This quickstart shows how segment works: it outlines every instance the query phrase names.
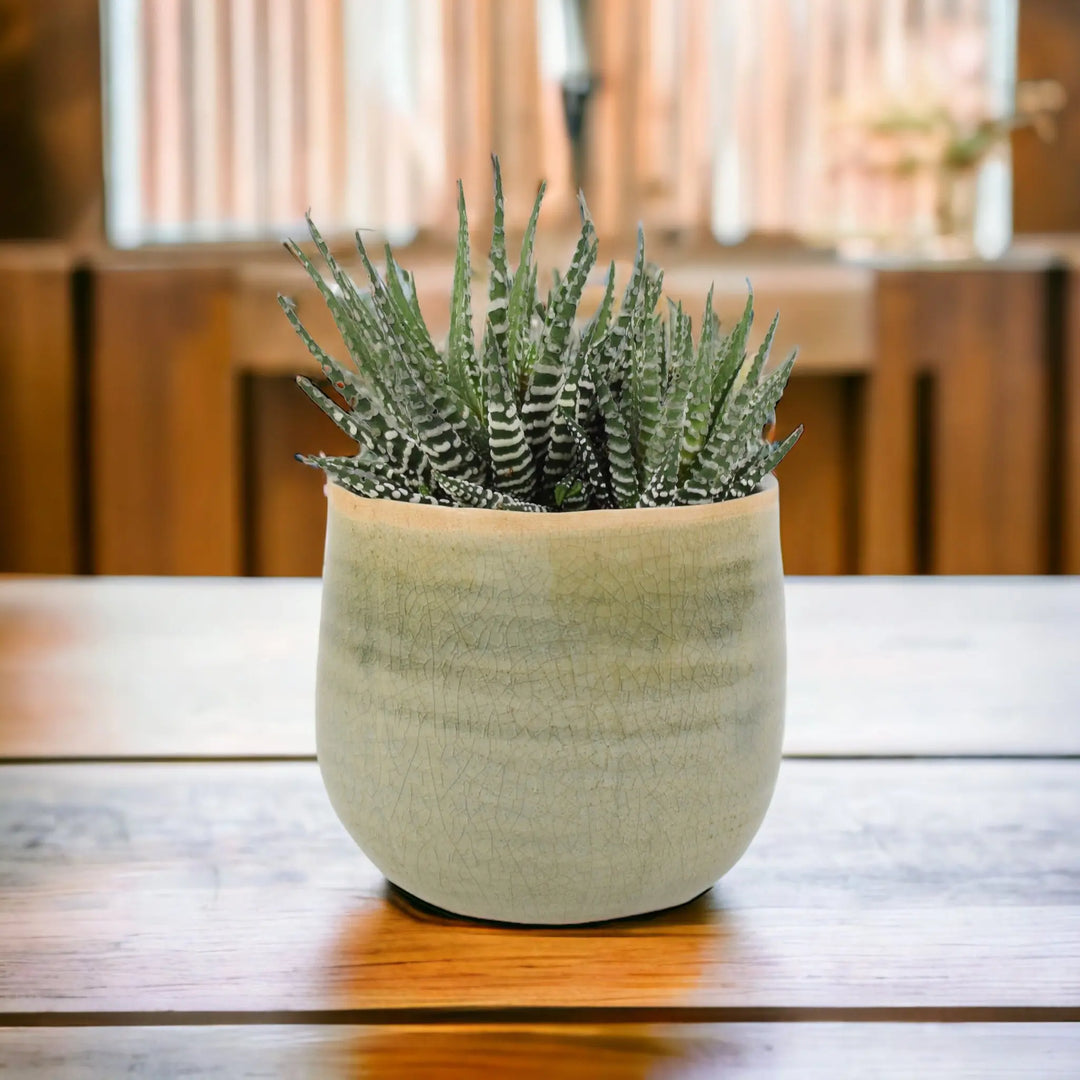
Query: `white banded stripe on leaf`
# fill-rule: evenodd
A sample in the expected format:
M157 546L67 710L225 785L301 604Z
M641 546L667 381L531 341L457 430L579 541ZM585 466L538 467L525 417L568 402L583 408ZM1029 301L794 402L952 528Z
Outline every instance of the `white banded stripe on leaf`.
M462 403L454 398L446 384L425 371L423 365L410 355L406 344L398 334L393 319L393 306L381 277L368 256L361 236L357 232L355 241L363 263L371 281L375 318L384 341L395 357L401 377L398 383L398 393L413 427L410 433L438 471L449 473L459 473L469 479L481 479L485 474L485 467L465 437L468 425Z
M713 309L714 290L711 285L707 296L695 362L695 376L688 403L680 457L682 467L687 470L700 452L711 427L713 415L712 383L717 351L718 320Z
M714 501L720 491L730 484L739 467L746 462L748 453L762 438L761 433L767 419L782 395L795 360L794 351L783 364L764 378L758 387L751 390L744 385L735 395L714 427L688 478L680 488L678 500L687 503Z
M572 470L578 474L583 476L592 499L599 509L616 508L617 504L612 490L610 481L597 453L584 430L575 422L571 420L569 427L574 446Z
M784 439L776 443L765 442L721 490L718 496L723 499L739 498L752 493L764 477L776 468L801 437L803 428L801 424Z
M570 465L574 450L574 440L570 425L576 423L578 407L581 400L581 381L585 360L585 349L579 344L571 343L571 355L560 386L551 423L543 470L543 480L546 485L551 485L564 475Z
M609 333L605 335L604 344L594 368L594 375L598 378L605 378L613 388L625 380L628 374L631 338L636 314L642 302L642 291L645 279L645 241L643 229L639 226L635 256L619 309L611 323Z
M615 498L619 507L627 508L637 505L640 489L629 430L620 408L608 384L602 378L596 381L596 396L604 427L607 456Z
M412 277L397 264L390 245L386 244L383 249L387 268L386 282L389 295L397 311L397 318L410 344L429 371L441 378L445 378L446 372L443 360L435 346L422 316Z
M542 458L546 452L552 418L562 385L567 375L567 362L576 360L569 348L573 320L589 273L596 259L598 247L595 231L590 221L586 219L568 271L555 290L547 311L539 353L533 369L521 410L528 440L537 456Z
M284 245L300 263L320 292L347 349L350 357L359 374L371 384L382 401L388 404L394 400L393 368L389 370L390 379L384 378L385 368L379 361L379 350L369 331L370 314L363 310L363 304L356 308L346 297L341 287L335 292L305 253L291 240ZM332 272L341 275L355 293L355 287L335 262L331 262ZM320 250L326 250L320 236L316 243ZM318 237L318 231L311 225L312 237ZM324 258L331 259L328 250Z
M504 218L504 197L500 165L497 156L492 155L494 179L494 203L492 233L489 257L489 293L487 319L493 333L499 358L507 356L508 347L509 315L508 311L511 283L506 245Z
M681 448L689 398L695 382L694 356L691 321L679 304L669 318L667 338L669 343L673 381L668 384L665 401L661 405L658 392L657 404L662 410L648 437L643 458L643 475L651 476L662 460L667 460L670 443L673 439L678 441Z
M507 381L507 373L500 363L493 329L489 326L486 332L482 353L486 395L489 454L493 488L521 498L530 498L533 493L537 468L527 440L523 423Z
M311 354L319 364L326 376L345 400L350 409L354 407L362 400L370 400L370 393L361 383L357 375L343 367L317 344L299 318L296 312L295 302L279 293L278 301L288 320Z
M538 218L546 186L541 182L523 238L518 266L514 274L509 294L507 312L506 364L510 386L521 386L525 384L527 367L526 354L530 338L530 328L536 303L536 269L531 262Z
M742 316L739 322L729 335L724 338L719 347L719 360L713 378L712 398L714 423L723 410L745 358L746 342L753 319L753 292L748 283L748 295Z
M458 181L458 235L451 296L449 333L447 347L446 369L449 382L476 418L483 422L483 389L476 352L471 304L471 266L469 232L462 183Z

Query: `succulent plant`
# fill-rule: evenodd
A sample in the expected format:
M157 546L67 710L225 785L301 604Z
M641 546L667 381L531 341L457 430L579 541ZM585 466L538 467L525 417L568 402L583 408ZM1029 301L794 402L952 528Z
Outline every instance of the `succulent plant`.
M473 329L469 232L462 186L458 183L458 233L448 339L441 349L432 338L419 306L414 280L385 248L386 272L380 275L357 232L356 243L371 287L362 289L342 269L308 216L311 238L331 277L328 281L296 243L286 245L315 282L339 329L351 366L335 361L306 331L291 300L278 296L286 315L317 361L329 385L324 389L301 375L300 387L360 448L354 457L297 456L302 462L323 469L330 480L361 496L452 506L540 512L698 504L748 495L796 443L802 427L775 444L762 435L788 380L795 353L771 372L766 367L777 319L751 359L745 350L753 316L752 290L738 324L722 334L709 291L699 338L681 304L667 303L661 311L662 273L646 261L643 231L621 300L616 303L614 263L607 270L603 299L593 316L579 326L578 307L598 255L597 233L581 198L582 231L569 266L540 301L533 247L544 188L540 186L514 270L509 265L504 226L504 200L498 160L494 158L494 216L489 260L488 309L479 343Z

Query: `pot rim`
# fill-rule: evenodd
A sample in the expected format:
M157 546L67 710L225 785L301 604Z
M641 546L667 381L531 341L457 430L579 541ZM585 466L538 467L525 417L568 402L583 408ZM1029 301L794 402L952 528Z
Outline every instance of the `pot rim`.
M764 513L778 505L779 484L774 474L767 474L752 494L728 501L695 505L648 508L610 509L541 513L430 505L369 498L358 495L329 480L324 487L329 510L358 521L427 530L497 534L542 535L622 530L665 529L675 526L689 526Z

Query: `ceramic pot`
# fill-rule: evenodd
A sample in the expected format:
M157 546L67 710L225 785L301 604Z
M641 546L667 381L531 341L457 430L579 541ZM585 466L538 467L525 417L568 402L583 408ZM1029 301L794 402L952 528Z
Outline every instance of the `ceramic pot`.
M756 494L726 503L693 507L538 514L435 507L365 499L330 484L317 696L317 755L331 802L349 833L391 882L432 905L466 916L519 923L570 924L634 915L684 903L707 889L741 857L765 816L780 763L785 691L784 607L776 480L769 476Z

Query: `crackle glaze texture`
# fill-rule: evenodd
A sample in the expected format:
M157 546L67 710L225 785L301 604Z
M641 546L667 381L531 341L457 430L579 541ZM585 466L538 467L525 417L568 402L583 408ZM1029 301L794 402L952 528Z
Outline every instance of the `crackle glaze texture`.
M768 807L780 761L785 689L784 615L776 482L771 477L749 498L707 506L540 515L424 506L363 499L330 485L318 677L317 738L319 763L333 807L358 844L392 882L429 903L466 916L523 923L570 924L633 915L686 902L713 884L744 853Z

